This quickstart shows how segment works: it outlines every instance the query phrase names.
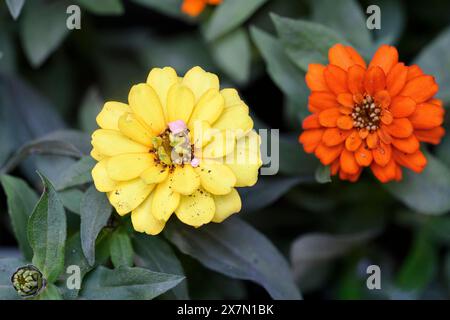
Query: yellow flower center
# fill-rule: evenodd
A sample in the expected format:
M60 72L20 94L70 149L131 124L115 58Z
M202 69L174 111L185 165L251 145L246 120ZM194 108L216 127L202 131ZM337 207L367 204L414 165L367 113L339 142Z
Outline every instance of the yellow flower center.
M152 140L153 148L150 152L154 153L156 162L172 169L177 165L182 166L191 162L194 157L193 152L195 147L190 143L189 132L189 128L175 134L168 129Z
M359 103L355 103L351 115L353 119L353 126L358 129L365 129L371 132L375 131L379 128L380 124L381 114L382 110L380 106L376 104L374 100L371 96L366 94L363 100Z

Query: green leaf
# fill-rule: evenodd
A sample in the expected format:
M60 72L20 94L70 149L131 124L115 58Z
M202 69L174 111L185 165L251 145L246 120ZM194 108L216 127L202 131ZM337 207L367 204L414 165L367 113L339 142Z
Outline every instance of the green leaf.
M345 44L350 44L341 35L334 30L317 23L307 21L299 19L297 20L281 17L272 13L271 16L276 28L278 34L286 50L287 54L295 64L306 72L310 63L317 63L328 64L328 52L329 48L338 43Z
M63 298L59 290L54 284L50 283L49 282L43 292L39 294L38 299L39 300L63 300Z
M237 29L232 31L211 43L211 48L212 54L216 62L226 75L236 82L240 84L246 83L248 80L250 75L251 53L249 38L246 29L242 28Z
M16 21L19 16L21 12L25 2L25 0L6 0L6 4L12 17L13 17Z
M66 208L72 212L78 214L80 214L80 204L84 195L84 193L78 189L72 188L70 189L66 189L62 191L58 191L58 194L65 208Z
M238 0L227 0L215 9L210 19L207 23L204 29L204 33L207 40L210 41L214 40L224 35L230 31L244 23L250 16L264 4L268 0L248 0L244 1Z
M355 0L341 0L337 1L321 0L311 1L312 9L312 19L316 22L320 23L334 30L339 30L345 37L349 41L357 48L364 51L371 47L372 44L371 37L366 25L366 18L359 3Z
M121 0L104 0L100 1L84 0L75 0L78 4L90 12L94 14L101 15L122 15L124 12L124 8L122 4Z
M244 212L253 212L269 206L280 198L292 188L297 185L303 180L299 177L283 177L281 176L269 177L261 176L255 186L248 188L243 188L239 190L242 200L242 207Z
M418 65L423 69L425 73L433 75L439 85L439 91L437 97L443 100L446 104L450 102L450 75L448 71L450 68L450 58L448 54L450 47L450 28L447 28L435 39L423 49L417 58L415 59L414 63Z
M42 182L44 186L44 191L38 203L29 219L28 226L28 238L33 251L33 264L42 272L48 283L54 282L62 272L64 267L64 251L66 236L66 218L63 205L50 181L46 177L41 176Z
M388 191L395 197L413 210L420 213L437 215L447 213L450 209L450 170L432 155L427 153L426 155L428 163L421 175L405 169L403 173L403 178L401 182L393 182L385 185Z
M269 75L282 92L300 105L306 106L307 102L308 92L304 79L305 73L298 69L289 58L286 54L282 45L279 40L265 32L255 27L251 27L251 36L266 63L266 68Z
M110 247L111 260L115 268L122 266L129 267L133 266L134 258L134 253L130 238L128 234L124 228L122 228L115 231L112 235Z
M163 14L165 14L174 17L184 17L184 15L181 10L181 5L182 7L183 0L163 0L165 1L157 0L131 0L134 2L141 5L157 11Z
M29 1L24 11L23 16L20 21L20 38L27 57L33 67L39 67L60 45L68 34L69 30L66 25L66 21L67 17L66 10L70 3L65 1L54 1L50 2L39 0Z
M165 230L166 235L183 253L191 255L207 267L230 277L254 281L264 287L274 299L300 299L301 295L294 283L289 265L281 254L267 238L245 222L233 216L220 224L210 224L197 229L191 228L181 223L170 223Z
M93 265L95 261L95 243L98 235L101 230L107 223L112 211L112 208L105 194L97 191L94 186L91 186L85 193L81 202L81 207L80 211L81 223L80 229L81 241L84 254L90 265Z
M141 234L137 234L133 239L133 246L139 258L140 266L154 271L184 276L184 271L182 266L169 244L165 241L158 237ZM179 285L172 289L173 294L176 299L189 299L186 281L182 281Z
M68 142L57 139L49 136L44 137L30 141L17 150L16 152L7 162L0 170L1 173L6 173L11 171L24 160L30 155L40 154L47 155L58 155L70 157L79 158L83 155L81 151L72 144Z
M91 133L98 128L96 121L96 117L100 112L103 106L103 100L100 95L96 88L90 88L87 92L83 100L79 114L79 118L78 120L80 128L87 133Z
M26 260L31 260L33 254L27 238L27 230L28 220L35 206L38 201L38 197L33 189L28 186L25 181L8 175L4 175L0 177L1 182L7 197L8 211L11 221L12 227L20 249Z
M437 252L433 242L430 239L426 231L421 229L417 234L411 249L398 274L396 284L401 290L408 291L422 291L431 281L435 274L438 260Z
M284 174L293 175L299 175L312 181L314 181L314 173L316 169L319 162L311 155L305 153L301 145L299 144L297 136L286 135L280 136L279 143L279 150L280 154L279 158L280 164L280 172Z
M15 290L11 283L11 277L17 269L25 264L22 260L14 258L0 258L0 300L9 300L20 299L19 295Z
M347 253L354 248L361 245L374 238L380 231L374 229L356 233L336 235L323 233L311 233L303 235L293 241L290 252L291 259L295 276L301 285L304 280L308 278L311 274L320 269L325 265L330 263L330 261Z
M92 177L91 172L96 163L94 159L89 156L84 156L78 161L67 169L62 176L57 185L57 189L61 190L76 186L81 185L88 183L92 181Z
M317 168L315 172L315 178L318 183L328 183L332 182L330 174L330 168L329 166L325 166L320 164Z
M154 298L179 284L184 278L180 276L162 273L154 272L141 268L120 267L112 270L99 266L86 277L80 296L85 299L100 300L110 299L115 300L148 300Z

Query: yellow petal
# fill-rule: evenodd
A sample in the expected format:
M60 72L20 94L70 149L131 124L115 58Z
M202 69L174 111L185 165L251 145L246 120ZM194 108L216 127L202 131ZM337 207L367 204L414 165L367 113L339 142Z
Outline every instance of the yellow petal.
M188 165L184 165L184 167L177 166L174 170L169 179L171 182L174 191L184 195L190 195L199 187L200 183L200 178L192 166Z
M117 186L113 191L109 193L109 200L116 210L120 215L124 215L130 212L139 206L147 197L151 192L156 185L150 184L146 184L142 179L138 178L133 180L124 182L120 182Z
M180 198L180 194L174 191L168 179L165 180L165 181L157 185L154 193L154 197L152 205L152 212L156 219L161 220L167 221L175 210L179 204Z
M216 195L222 195L227 194L231 191L234 186L236 182L236 178L232 170L225 165L224 164L210 161L204 161L202 160L199 166L195 169L197 173L200 177L200 181L203 188L209 192Z
M103 108L96 118L96 121L99 126L104 129L119 130L118 125L118 121L121 116L129 110L128 105L118 102L110 101L105 103Z
M140 177L146 182L144 183L152 184L156 184L160 183L166 179L168 175L168 170L164 168L164 167L160 165L155 164L145 169L147 170L143 171Z
M108 174L113 180L120 181L127 181L139 177L143 171L150 167L154 165L153 155L149 153L136 153L132 154L125 154L119 155L112 157L107 160L107 170Z
M200 148L207 144L212 138L212 130L210 124L206 121L202 121L198 120L200 121L196 121L191 129L191 131L190 135L192 144L194 144L196 148Z
M136 113L150 128L157 135L161 133L165 130L165 119L160 101L158 96L153 88L147 84L141 83L142 84L135 85L131 88L128 99L129 100L129 104L134 113Z
M242 136L249 132L253 127L253 122L248 113L248 107L246 108L244 104L240 104L225 109L216 122L214 123L213 128L221 130L234 130L237 136Z
M228 130L220 130L222 131L214 130L210 130L216 133L212 137L211 141L203 148L201 156L203 158L207 158L211 159L214 158L219 158L223 157L228 154L233 152L236 144L236 135L234 131Z
M100 161L96 164L92 170L92 175L94 183L95 186L98 191L103 192L109 192L113 190L117 187L117 183L109 177L108 173L107 172L107 167L106 167L108 159L105 159Z
M178 207L175 212L179 220L186 224L196 227L198 227L204 224L209 223L214 216L215 210L215 205L214 200L211 194L203 190L199 189L191 195L187 196L182 196Z
M210 89L214 89L219 90L219 80L217 76L212 73L206 72L201 68L197 66L191 69L187 72L183 78L182 83L191 89L197 101L202 97L204 93Z
M98 161L100 161L106 157L106 156L100 153L94 148L93 148L90 153L91 157Z
M218 223L222 222L234 213L238 213L241 209L242 206L241 199L236 189L233 188L229 194L220 196L216 195L213 196L215 203L216 208L214 218L213 216L212 222Z
M144 232L150 235L156 235L160 233L163 229L165 225L165 221L161 220L157 220L152 213L152 209L153 193L151 193L144 202L132 211L131 218L132 223L135 230L139 232Z
M224 98L225 100L225 108L227 108L236 105L241 104L242 102L236 89L230 88L225 88L227 89L222 89L220 92Z
M92 135L92 144L98 153L102 154L106 156L112 156L121 154L126 153L144 153L149 151L149 148L130 139L123 135L119 132L114 130L98 129Z
M170 122L178 120L182 120L186 123L188 123L190 117L195 103L195 98L191 90L187 87L183 85L179 84L174 84L170 89L168 94L167 103L167 109L168 121Z
M233 153L226 156L225 163L233 172L236 178L236 187L241 187L252 186L257 182L258 176L258 171L262 164L260 153L260 137L256 132L252 130L244 137L238 139Z
M170 67L165 67L163 68L153 68L150 72L147 78L147 83L155 90L158 95L165 115L166 115L166 109L167 97L169 90L173 84L178 83L178 77L175 70Z
M150 147L152 146L152 137L156 135L153 134L149 128L147 128L145 124L141 123L137 117L132 113L124 113L119 119L118 126L122 134L135 141L143 145Z
M210 89L204 94L198 102L193 111L191 117L189 121L189 127L192 128L197 120L203 120L208 122L211 124L217 120L221 114L224 108L224 98L217 89Z

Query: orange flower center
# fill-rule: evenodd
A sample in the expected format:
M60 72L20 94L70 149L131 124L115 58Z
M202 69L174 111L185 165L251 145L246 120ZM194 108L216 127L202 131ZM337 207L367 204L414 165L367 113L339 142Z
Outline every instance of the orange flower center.
M366 94L361 102L354 105L351 116L352 116L354 128L361 129L365 129L371 132L375 131L379 128L380 124L381 115L382 109L374 100L371 96Z

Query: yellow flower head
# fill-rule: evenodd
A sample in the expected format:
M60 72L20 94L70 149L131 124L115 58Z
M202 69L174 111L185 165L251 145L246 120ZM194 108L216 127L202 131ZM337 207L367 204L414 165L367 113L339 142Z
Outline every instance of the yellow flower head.
M193 68L180 78L172 67L151 69L146 82L134 85L129 92L128 104L111 101L106 103L96 119L100 128L92 134L92 157L98 161L92 171L95 187L101 192L106 192L109 200L119 214L124 215L131 212L131 219L135 230L153 235L160 233L173 212L184 223L196 227L211 222L221 222L241 209L241 199L235 188L252 186L256 183L259 169L262 164L260 156L260 138L253 128L253 122L249 115L248 107L240 98L235 89L220 89L218 77L198 67Z

